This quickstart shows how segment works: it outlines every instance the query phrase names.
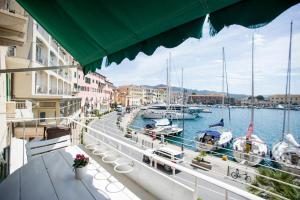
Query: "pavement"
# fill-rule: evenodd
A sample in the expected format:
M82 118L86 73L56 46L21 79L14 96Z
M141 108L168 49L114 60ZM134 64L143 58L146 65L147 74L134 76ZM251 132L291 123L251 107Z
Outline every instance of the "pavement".
M117 138L129 144L134 145L142 149L145 149L153 147L155 148L165 146L181 151L181 147L169 143L165 144L161 144L161 140L154 140L150 137L146 135L139 133L134 134L132 139L124 137L127 127L135 117L139 110L135 110L129 114L127 112L122 118L122 120L119 126L116 123L119 116L114 112L107 114L103 116L99 119L92 122L91 126L96 129L100 131L108 134L113 137ZM241 183L246 181L242 178L233 181L230 175L233 170L238 169L242 172L248 172L250 176L253 176L251 173L255 172L255 168L247 167L230 160L224 161L220 158L209 155L205 156L205 160L211 162L212 166L212 170L208 171L202 170L204 169L193 168L190 164L193 158L197 156L200 153L186 148L184 150L184 161L183 165L188 168L193 169L201 173L222 181L238 188L246 190L246 185ZM180 172L173 176L171 174L167 174L171 177L184 184L193 188L194 184L194 178L187 174ZM211 187L208 187L206 181L199 181L200 188L206 189L210 188L213 192L218 193L224 197L225 195L224 189L218 187L213 185ZM231 198L236 199L242 199L238 195L230 194ZM159 168L156 170L164 170ZM211 198L214 199L219 199L217 198Z

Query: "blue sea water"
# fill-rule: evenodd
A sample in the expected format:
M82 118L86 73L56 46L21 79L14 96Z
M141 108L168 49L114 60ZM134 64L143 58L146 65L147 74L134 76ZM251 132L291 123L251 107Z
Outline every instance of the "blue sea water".
M269 149L280 139L282 134L283 118L283 110L267 109L255 109L254 120L254 134L258 135L261 139L267 143ZM218 123L222 117L222 109L218 108L213 108L211 113L200 113L200 117L193 120L185 120L184 128L185 126L183 137L187 139L193 140L197 134L198 131L207 129L210 124ZM251 109L233 108L235 109L231 109L231 122L229 123L228 111L224 109L224 116L225 128L231 128L234 138L241 136L245 136L247 131L250 120ZM294 136L297 142L300 143L300 111L290 111L290 129ZM152 121L148 119L143 119L139 114L132 123L132 127L136 129L138 128L142 128L148 123ZM192 141L184 140L184 143L187 148L195 149L192 147L195 145ZM172 124L177 124L180 128L182 125L182 121L178 120L179 121L174 120ZM183 141L179 138L173 138L171 139L179 142ZM232 154L229 152L224 152L227 154ZM173 142L175 144L177 143Z

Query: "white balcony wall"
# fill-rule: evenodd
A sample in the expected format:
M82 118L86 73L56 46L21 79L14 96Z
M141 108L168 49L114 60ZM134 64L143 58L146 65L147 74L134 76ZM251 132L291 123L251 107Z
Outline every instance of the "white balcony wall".
M50 78L50 86L49 93L52 94L57 94L57 90L58 86L57 88L58 81L57 83L57 78L51 75Z
M62 80L60 78L58 81L58 94L62 95L63 93L64 88L64 84Z
M35 82L36 84L36 93L39 94L47 94L48 88L48 77L47 73L43 71L38 71L40 72L36 72L36 78L35 76L36 80Z

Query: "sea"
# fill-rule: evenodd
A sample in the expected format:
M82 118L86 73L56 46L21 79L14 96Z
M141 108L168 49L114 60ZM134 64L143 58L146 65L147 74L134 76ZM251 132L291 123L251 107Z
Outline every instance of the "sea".
M209 125L217 123L223 118L225 123L224 128L232 131L234 139L235 138L246 135L250 120L251 114L251 109L245 108L233 108L230 110L231 120L229 120L229 113L227 109L222 111L222 108L211 108L212 113L200 113L198 118L191 120L184 120L184 125L182 120L173 120L173 124L179 127L184 127L184 132L177 137L169 137L167 141L180 146L183 140L184 147L195 150L195 144L193 141L199 131L209 129ZM254 133L267 143L270 151L272 146L281 139L283 126L283 110L269 109L255 109L254 114ZM290 131L294 136L297 142L300 143L300 111L290 111ZM139 113L131 124L131 129L140 130L147 124L153 121L150 119L143 119ZM225 153L232 161L232 155L231 146L229 146L227 150L219 150L216 155L220 156Z

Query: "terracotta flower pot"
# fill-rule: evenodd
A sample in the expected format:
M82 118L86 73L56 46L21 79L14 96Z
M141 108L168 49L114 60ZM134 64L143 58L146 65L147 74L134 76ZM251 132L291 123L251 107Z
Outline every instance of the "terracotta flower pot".
M83 167L75 168L75 178L78 180L80 180L84 178L86 174L87 168L87 166L85 166Z

